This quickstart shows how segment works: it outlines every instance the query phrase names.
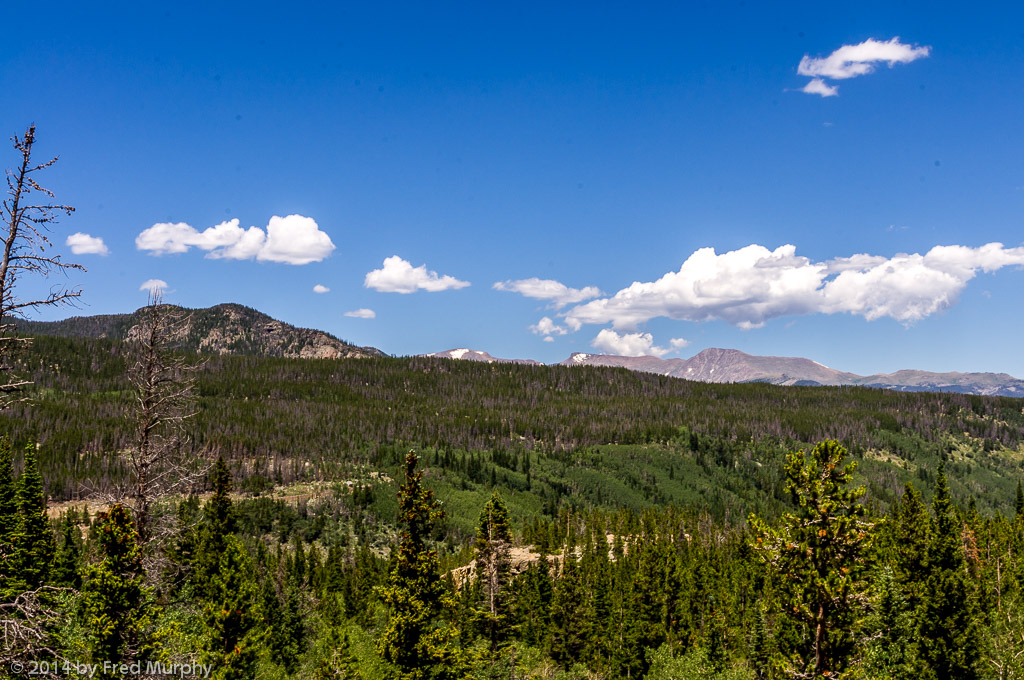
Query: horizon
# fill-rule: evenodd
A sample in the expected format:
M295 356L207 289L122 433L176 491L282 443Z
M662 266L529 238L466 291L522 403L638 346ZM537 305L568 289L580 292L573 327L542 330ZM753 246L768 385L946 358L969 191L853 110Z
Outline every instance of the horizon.
M618 9L522 6L512 13L489 7L428 8L400 3L384 8L299 6L284 14L257 3L242 14L223 7L87 7L60 1L44 31L22 32L9 39L2 74L13 101L0 116L8 136L37 124L36 161L61 158L38 179L78 212L61 220L51 234L55 251L90 270L67 281L84 289L80 309L43 310L33 321L134 311L155 288L172 304L201 309L227 299L287 322L402 356L465 348L552 364L575 352L689 358L708 348L729 348L757 356L802 357L861 376L907 370L1005 373L1021 377L1024 176L1018 138L1023 7L980 8L955 20L923 4L860 6L857 16L805 6ZM18 289L45 292L54 281L22 279ZM16 158L9 145L2 165L12 167Z

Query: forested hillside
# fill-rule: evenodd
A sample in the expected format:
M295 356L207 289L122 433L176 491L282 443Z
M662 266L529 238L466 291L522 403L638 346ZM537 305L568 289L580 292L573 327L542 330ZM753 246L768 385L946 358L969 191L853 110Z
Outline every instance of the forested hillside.
M136 395L126 376L126 345L110 339L39 337L20 358L22 372L36 381L28 400L0 413L0 427L14 446L0 446L0 582L4 622L28 622L1 657L5 662L40 663L51 653L84 664L114 660L206 664L216 678L559 678L1020 678L1024 672L1024 494L1024 402L1014 399L847 388L696 383L613 368L488 364L428 358L321 360L211 356L199 367L185 451L199 466L216 463L188 494L158 499L147 535L140 537L131 511L103 500L133 479L124 453L136 445L132 426Z

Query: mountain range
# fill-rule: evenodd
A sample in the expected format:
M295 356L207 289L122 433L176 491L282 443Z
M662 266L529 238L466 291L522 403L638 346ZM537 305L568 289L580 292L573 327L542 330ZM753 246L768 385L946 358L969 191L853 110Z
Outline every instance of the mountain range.
M1016 397L1024 397L1024 381L1004 373L972 373L907 370L863 376L830 368L807 358L751 355L738 350L709 348L688 359L577 353L558 363L567 366L609 366L703 382L728 383L763 382L780 385L855 385L902 391L928 391ZM293 358L361 358L387 356L375 347L360 347L321 331L296 327L239 304L226 303L194 310L171 306L188 318L183 335L172 343L172 347L193 352ZM132 313L75 317L53 322L15 321L19 333L58 336L127 339L143 318L144 308ZM495 357L484 351L458 348L420 356L490 363L543 364L531 359L511 359Z
M933 372L914 370L901 370L893 373L864 376L836 370L806 358L749 355L739 350L708 348L689 359L678 358L664 359L652 356L632 357L600 354L576 353L558 364L568 366L610 366L703 382L729 383L760 382L782 385L855 385L902 391L929 391L1016 397L1024 397L1024 381L1004 373L989 373ZM433 357L502 363L507 362L538 364L531 360L496 358L485 352L461 348L425 355Z

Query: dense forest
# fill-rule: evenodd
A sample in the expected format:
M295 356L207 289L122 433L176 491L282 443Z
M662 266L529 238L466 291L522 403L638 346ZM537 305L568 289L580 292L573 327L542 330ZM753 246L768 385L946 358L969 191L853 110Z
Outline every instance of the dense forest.
M196 480L180 493L157 498L145 518L115 498L134 479L130 453L138 444L138 384L129 379L131 349L115 340L38 337L15 366L35 382L27 397L0 414L0 613L5 631L2 672L111 677L171 675L226 678L603 678L1024 678L1024 402L1014 399L832 387L704 384L610 368L485 364L421 358L309 360L249 356L180 357L198 365L180 450Z

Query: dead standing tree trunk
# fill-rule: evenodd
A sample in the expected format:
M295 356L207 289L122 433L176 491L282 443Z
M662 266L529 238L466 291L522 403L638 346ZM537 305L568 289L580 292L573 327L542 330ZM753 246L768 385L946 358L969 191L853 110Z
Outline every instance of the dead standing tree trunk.
M160 497L180 492L205 474L206 469L185 452L189 444L184 428L185 422L193 416L195 373L202 366L169 349L172 343L187 336L190 318L179 309L163 304L159 293L154 293L143 313L143 320L128 333L129 359L128 377L133 389L134 442L125 455L130 474L129 486L121 494L132 508L141 544L160 538L152 525L151 509L154 501Z
M6 172L8 192L0 207L0 302L0 372L6 375L0 378L0 409L17 400L17 393L32 382L13 375L15 354L29 340L15 336L14 318L25 316L26 312L42 307L73 304L81 294L81 289L56 286L45 297L23 300L16 295L16 283L25 274L47 277L56 271L66 274L71 270L86 271L81 265L62 262L60 256L45 253L53 245L47 235L50 224L56 222L59 213L72 214L74 207L49 202L55 195L36 181L35 174L56 163L57 157L35 166L31 158L35 137L35 127L31 125L23 137L13 136L13 147L22 154L19 166ZM35 203L33 194L43 194L43 202Z

